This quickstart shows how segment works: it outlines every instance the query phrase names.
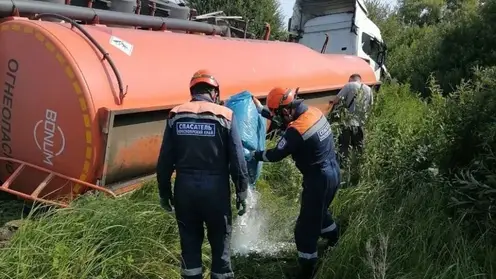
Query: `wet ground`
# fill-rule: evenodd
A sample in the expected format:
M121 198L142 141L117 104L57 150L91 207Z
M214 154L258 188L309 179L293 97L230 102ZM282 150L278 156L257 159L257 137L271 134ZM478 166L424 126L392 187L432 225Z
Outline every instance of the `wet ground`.
M295 250L291 250L274 256L269 256L265 254L261 254L255 253L243 256L238 256L233 258L234 269L237 274L237 278L244 279L274 278L273 275L277 274L281 275L280 279L295 279L299 270L297 255ZM322 258L332 252L332 250L327 250L325 245L321 242L318 248L319 254ZM320 261L317 266L319 267Z

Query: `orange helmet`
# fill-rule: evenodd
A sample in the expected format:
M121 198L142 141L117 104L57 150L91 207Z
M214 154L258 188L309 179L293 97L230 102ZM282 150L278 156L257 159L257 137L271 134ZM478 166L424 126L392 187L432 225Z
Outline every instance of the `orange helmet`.
M190 88L200 83L205 83L212 86L212 87L219 88L219 85L217 81L209 71L205 70L200 70L196 72L195 73L191 79L190 84Z
M281 106L285 106L291 104L295 99L295 93L292 89L288 88L274 87L269 93L267 97L266 103L268 108L272 111L278 110Z

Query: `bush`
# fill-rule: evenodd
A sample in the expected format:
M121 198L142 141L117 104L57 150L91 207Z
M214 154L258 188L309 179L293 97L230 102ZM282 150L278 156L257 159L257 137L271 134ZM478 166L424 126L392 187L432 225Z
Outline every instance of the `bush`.
M496 96L495 67L475 72L475 79L460 85L455 92L446 96L434 80L430 79L430 99L423 99L413 93L409 86L395 83L384 85L366 127L366 146L361 162L352 171L358 173L360 178L358 185L340 190L331 208L344 230L339 246L330 253L323 256L319 278L490 278L496 276L496 231L494 203L496 198L495 151L496 127L494 123L496 112ZM98 196L88 196L79 200L71 208L55 210L35 218L28 218L7 247L0 250L0 278L179 278L179 262L180 254L175 220L160 209L157 198L156 184L152 183L129 196L113 200ZM262 208L271 218L266 232L272 241L293 242L293 226L298 213L301 176L289 158L277 164L265 164L258 189L262 194ZM234 267L238 278L291 278L297 267L294 249L273 256L253 255L234 258ZM205 266L209 266L209 249L205 244Z
M496 127L495 123L496 107L495 82L496 67L476 71L472 81L463 83L451 94L445 95L432 77L430 81L428 100L413 94L409 85L395 83L383 85L366 128L366 147L360 163L351 171L359 174L360 180L357 186L340 189L332 208L343 228L343 234L339 246L323 258L319 278L490 278L496 276L496 226L495 221L496 180L495 169ZM158 206L156 185L152 183L129 196L112 200L97 195L82 198L70 208L52 211L35 218L28 218L7 247L0 250L0 278L179 278L179 262L180 254L175 220ZM277 164L265 164L258 189L262 194L262 208L271 218L266 232L272 241L293 242L293 226L298 213L301 177L291 160L288 158ZM291 278L297 268L296 254L294 250L273 256L254 255L234 258L234 265L238 278ZM205 266L209 266L209 249L204 249Z
M496 184L494 167L496 98L493 93L496 89L493 77L495 68L476 72L477 79L470 83L463 84L450 96L444 97L438 86L432 80L430 88L432 98L424 101L412 94L406 85L392 84L384 86L367 128L366 149L360 171L361 182L356 188L341 190L335 207L336 211L348 225L339 247L330 257L326 258L319 278L466 278L479 276L485 278L495 276L496 260L494 210L496 195Z
M388 46L388 58L386 63L391 75L399 81L405 83L410 83L413 89L427 96L429 92L428 83L432 73L445 93L452 93L462 81L473 78L473 67L482 66L486 67L495 65L496 59L493 43L496 39L495 25L496 1L482 1L468 0L462 1L452 0L446 1L406 0L400 2L397 9L372 15L383 32L384 39ZM368 0L370 10L375 11L380 4L373 0ZM421 16L421 11L432 11L426 16Z

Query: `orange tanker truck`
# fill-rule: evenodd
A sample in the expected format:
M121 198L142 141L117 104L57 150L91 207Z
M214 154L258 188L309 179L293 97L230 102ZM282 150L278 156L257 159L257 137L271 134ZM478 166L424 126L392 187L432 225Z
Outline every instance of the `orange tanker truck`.
M154 176L156 162L169 109L190 99L188 86L191 75L198 69L207 68L213 72L221 85L221 98L225 99L243 90L248 90L262 100L273 86L300 87L300 96L310 104L326 109L329 97L346 84L349 76L358 72L367 84L379 84L373 71L365 61L355 56L322 54L300 44L275 41L239 39L220 36L228 33L223 27L181 19L155 17L124 13L33 1L0 1L0 64L3 69L3 80L1 126L2 133L0 167L1 190L25 199L64 206L76 196L92 189L115 195L127 192ZM96 18L100 24L88 23ZM123 29L123 25L139 27Z

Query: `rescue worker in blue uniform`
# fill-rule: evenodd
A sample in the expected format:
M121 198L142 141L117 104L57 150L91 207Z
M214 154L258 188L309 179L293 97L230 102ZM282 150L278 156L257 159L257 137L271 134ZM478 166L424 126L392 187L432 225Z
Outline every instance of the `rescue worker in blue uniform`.
M317 243L320 236L327 239L329 247L335 246L339 236L338 225L334 222L328 209L338 189L340 182L340 174L335 152L333 135L329 122L319 109L308 106L296 98L294 90L275 87L267 96L267 108L263 108L258 100L254 99L258 109L265 118L271 118L277 115L283 119L287 127L275 148L251 154L257 161L272 162L277 162L291 154L296 166L303 175L303 186L301 206L294 233L301 270L298 278L313 278L317 259Z
M218 104L219 98L219 84L211 74L204 70L199 70L192 78L190 83L191 101L173 108L170 112L157 164L157 176L161 206L170 212L174 208L179 230L182 253L182 278L195 279L203 279L201 249L204 238L204 223L206 224L208 240L211 246L212 261L211 272L211 279L227 279L234 278L230 257L231 226L232 222L231 205L230 175L236 187L236 206L241 216L245 210L245 202L248 183L248 174L240 137L235 123L233 111ZM175 169L176 175L173 195L171 189L171 177Z

